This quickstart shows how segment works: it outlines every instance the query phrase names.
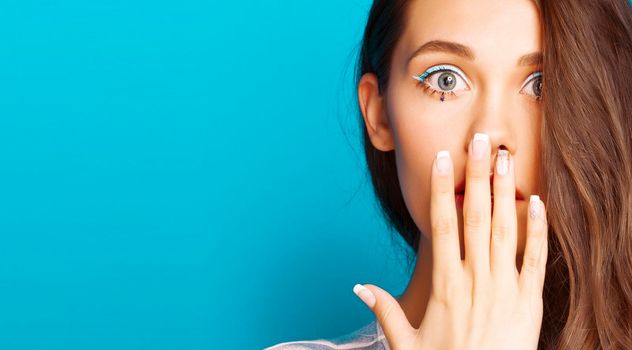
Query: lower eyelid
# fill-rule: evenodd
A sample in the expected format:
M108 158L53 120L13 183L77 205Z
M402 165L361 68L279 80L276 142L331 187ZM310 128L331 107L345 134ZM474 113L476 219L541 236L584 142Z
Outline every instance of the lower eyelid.
M444 100L442 101L446 101L451 99L458 98L464 90L460 90L455 93L456 92L450 91L443 91L434 89L431 85L426 82L420 82L416 85L419 86L423 89L425 94L429 97L435 98L435 96L439 96L444 95Z

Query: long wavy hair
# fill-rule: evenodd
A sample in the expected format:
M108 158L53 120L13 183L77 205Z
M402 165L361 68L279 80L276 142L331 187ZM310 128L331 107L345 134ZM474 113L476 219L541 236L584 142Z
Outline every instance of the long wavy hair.
M544 313L538 349L632 349L632 38L632 8L629 0L535 0L540 12L543 35L543 83L542 97L543 121L540 133L542 149L540 176L543 180L549 227L549 252L544 292ZM372 72L378 76L380 94L387 88L393 50L404 29L408 0L375 0L370 10L361 45L355 80L357 84L364 73ZM404 240L413 251L417 253L421 234L409 213L402 196L396 168L394 151L383 152L374 148L360 117L363 133L364 152L374 191L387 222Z

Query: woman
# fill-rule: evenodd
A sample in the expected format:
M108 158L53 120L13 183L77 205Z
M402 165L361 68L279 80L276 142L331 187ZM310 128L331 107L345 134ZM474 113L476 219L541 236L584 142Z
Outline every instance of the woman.
M441 0L374 0L365 30L358 69L358 100L364 126L365 154L377 197L389 222L416 253L415 269L405 293L396 299L375 285L355 285L354 291L374 313L377 320L353 333L330 340L298 341L279 344L272 349L632 349L632 104L632 8L627 0L578 1L574 0Z

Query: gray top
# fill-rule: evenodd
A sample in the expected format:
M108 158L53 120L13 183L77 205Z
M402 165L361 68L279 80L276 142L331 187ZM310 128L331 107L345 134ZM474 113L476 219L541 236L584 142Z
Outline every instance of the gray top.
M350 333L330 339L305 340L285 342L263 349L266 350L329 350L333 349L358 350L390 350L384 334L378 322L376 320Z

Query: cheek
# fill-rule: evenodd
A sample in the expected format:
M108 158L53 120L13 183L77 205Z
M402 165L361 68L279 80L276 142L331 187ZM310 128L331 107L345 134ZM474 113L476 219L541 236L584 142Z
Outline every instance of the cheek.
M436 113L427 108L426 110L419 110L415 113L405 109L397 115L397 124L394 128L396 145L395 149L398 177L402 194L407 208L412 218L426 239L430 237L430 187L432 166L436 153L440 150L447 149L453 152L456 148L452 144L459 138L454 126L445 125L436 117ZM428 116L435 116L434 120Z
M466 123L455 121L454 116L459 114L459 106L455 104L439 103L426 96L419 90L403 91L389 96L388 113L390 117L395 141L395 149L398 177L402 194L409 213L424 237L429 238L431 233L430 228L430 191L431 169L436 153L441 150L450 150L452 154L457 154L462 146L459 142L464 138L467 132Z
M415 140L396 151L396 157L398 177L402 194L407 208L412 218L425 237L429 237L430 231L430 220L429 216L430 210L430 191L431 169L434 157L433 147L425 142L420 142Z

